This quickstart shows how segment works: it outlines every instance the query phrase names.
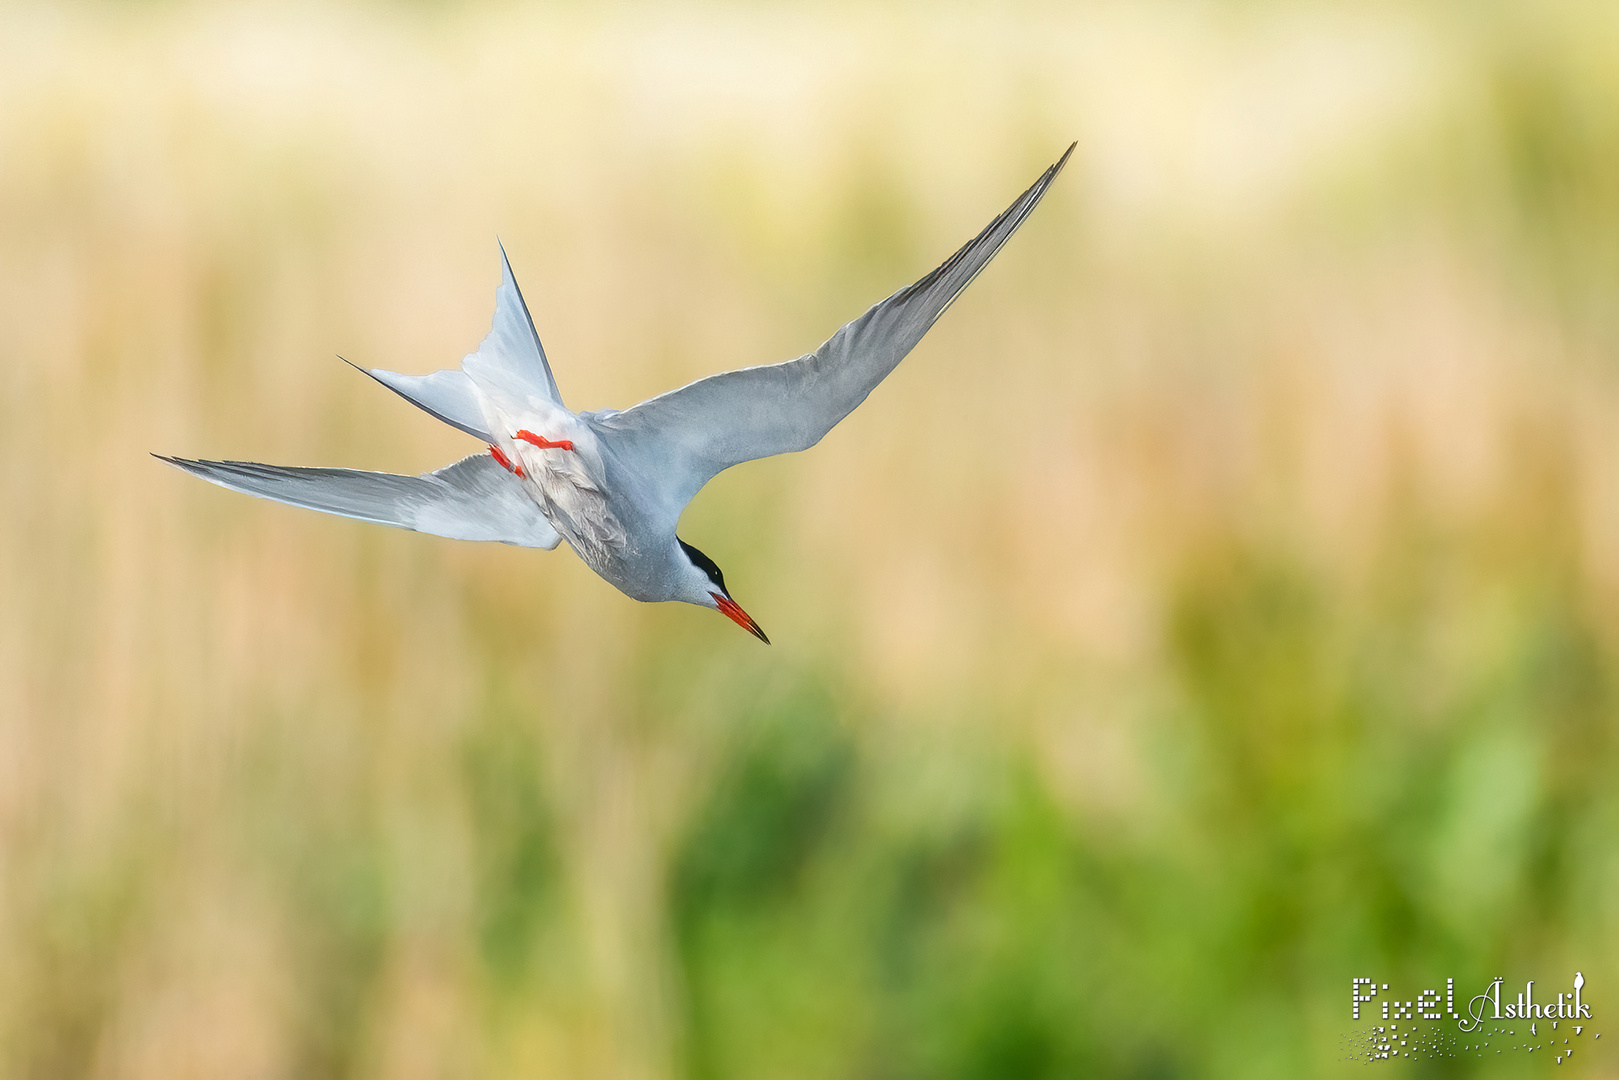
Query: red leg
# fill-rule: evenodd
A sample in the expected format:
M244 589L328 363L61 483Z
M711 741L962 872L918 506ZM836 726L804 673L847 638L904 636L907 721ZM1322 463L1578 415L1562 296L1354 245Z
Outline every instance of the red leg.
M527 430L520 430L515 433L515 438L528 442L540 448L547 449L553 448L571 451L575 450L574 443L570 440L550 441Z
M496 446L490 445L490 453L499 464L520 478L525 476L523 468L513 464L507 456Z

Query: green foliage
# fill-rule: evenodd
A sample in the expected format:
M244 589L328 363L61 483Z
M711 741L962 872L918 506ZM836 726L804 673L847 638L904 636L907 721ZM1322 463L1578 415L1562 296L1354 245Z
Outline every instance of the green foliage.
M548 915L554 916L557 869L553 818L541 785L541 764L534 736L515 715L505 712L468 737L464 754L465 782L475 854L475 886L480 957L499 988L508 991L520 983L532 964L539 932Z
M1613 797L1598 775L1612 754L1600 732L1609 701L1602 650L1571 595L1539 593L1538 575L1507 568L1499 583L1529 609L1487 659L1435 696L1407 692L1433 673L1419 642L1465 614L1439 606L1398 616L1328 593L1319 574L1265 546L1216 546L1184 574L1170 625L1170 665L1181 691L1156 736L1166 744L1153 790L1175 807L1164 828L1122 840L1101 823L1063 809L1049 780L1027 760L972 757L959 762L972 785L996 792L948 825L885 819L883 792L906 783L912 758L850 742L833 713L809 707L755 718L678 850L672 895L688 1006L689 1076L704 1078L859 1075L880 1077L1295 1076L1323 1069L1342 1008L1340 986L1322 973L1377 970L1413 982L1448 973L1466 985L1543 955L1548 937L1583 920L1577 900L1600 889L1600 869L1575 857L1580 821L1613 813ZM1386 557L1388 575L1426 573L1397 539Z

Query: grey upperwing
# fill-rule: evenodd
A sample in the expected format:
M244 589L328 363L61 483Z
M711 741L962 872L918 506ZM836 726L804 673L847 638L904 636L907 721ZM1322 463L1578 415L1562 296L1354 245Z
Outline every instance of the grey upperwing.
M815 352L791 361L716 374L643 402L620 413L581 414L620 457L644 475L658 477L661 515L671 524L696 492L718 472L745 461L810 448L856 407L891 372L1031 213L1073 152L1074 145L1005 211L932 273L891 295L839 330Z

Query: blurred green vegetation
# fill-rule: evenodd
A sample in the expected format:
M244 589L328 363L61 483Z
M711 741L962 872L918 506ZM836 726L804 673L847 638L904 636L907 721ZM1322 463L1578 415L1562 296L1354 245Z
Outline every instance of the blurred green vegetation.
M1619 17L1609 4L1504 2L1490 5L1176 4L918 8L153 5L0 7L0 652L0 1077L93 1077L1159 1078L1354 1075L1348 985L1370 974L1409 996L1454 976L1459 996L1498 976L1558 986L1579 968L1602 1031L1619 969L1619 754L1615 728L1619 617ZM702 611L630 604L570 557L403 535L233 497L162 470L147 451L423 472L474 449L328 358L419 372L454 363L487 325L495 233L505 241L571 406L621 406L713 370L793 356L966 240L1076 136L1081 148L1046 205L896 375L812 454L757 463L715 480L682 522L778 643L769 650ZM1387 1065L1435 1077L1539 1075L1548 1061L1514 1054ZM1568 1059L1573 1075L1613 1074L1602 1041Z

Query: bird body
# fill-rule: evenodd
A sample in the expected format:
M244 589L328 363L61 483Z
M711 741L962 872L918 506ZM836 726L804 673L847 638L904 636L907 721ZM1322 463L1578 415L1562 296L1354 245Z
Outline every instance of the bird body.
M648 602L677 600L717 609L768 643L758 625L731 598L717 564L675 534L680 513L706 482L732 464L812 447L887 376L1033 210L1073 150L1072 146L1010 207L940 267L843 326L819 349L793 361L717 374L623 410L573 413L565 405L502 247L502 276L491 333L457 368L416 377L375 369L366 373L431 414L483 441L489 449L423 476L160 457L183 471L234 490L328 513L460 539L489 540L550 550L565 540L593 571L633 599Z

